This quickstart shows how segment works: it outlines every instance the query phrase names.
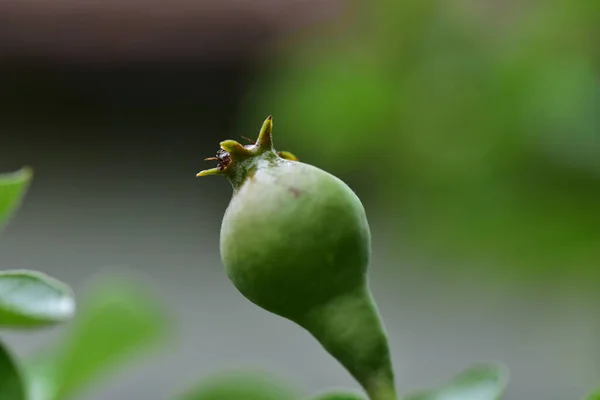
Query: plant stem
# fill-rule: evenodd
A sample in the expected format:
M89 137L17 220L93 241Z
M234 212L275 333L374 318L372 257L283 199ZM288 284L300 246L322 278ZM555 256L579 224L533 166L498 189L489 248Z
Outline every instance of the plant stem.
M368 395L370 400L397 400L397 396L393 380L393 377L388 374L384 374L370 381L368 385L365 385L365 389Z
M394 378L386 332L368 286L366 282L353 290L335 298L311 311L297 322L311 333L333 357L337 359L364 388L371 400L396 400L396 393L394 385Z

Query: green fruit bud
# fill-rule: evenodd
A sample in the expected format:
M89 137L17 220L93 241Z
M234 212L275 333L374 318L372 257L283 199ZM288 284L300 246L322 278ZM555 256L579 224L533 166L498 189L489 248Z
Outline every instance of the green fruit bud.
M316 167L300 162L291 153L274 151L272 139L272 119L268 116L255 143L244 146L233 140L221 141L221 148L214 159L219 161L217 168L200 172L198 176L225 175L233 186L233 195L222 222L220 241L222 262L228 276L240 292L253 303L271 312L295 322L311 333L355 378L364 388L372 400L396 400L394 380L386 334L368 285L367 270L370 260L371 236L364 208L356 194L340 179Z

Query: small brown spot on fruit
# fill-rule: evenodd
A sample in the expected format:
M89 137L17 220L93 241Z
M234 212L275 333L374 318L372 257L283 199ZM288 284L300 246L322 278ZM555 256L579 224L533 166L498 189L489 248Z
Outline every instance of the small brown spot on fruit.
M290 187L289 189L291 193L292 193L295 198L298 198L302 193L303 192L299 189L294 187Z

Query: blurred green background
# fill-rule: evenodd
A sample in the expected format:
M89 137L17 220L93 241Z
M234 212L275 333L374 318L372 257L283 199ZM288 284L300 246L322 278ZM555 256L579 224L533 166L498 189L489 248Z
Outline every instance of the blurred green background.
M375 1L364 7L360 25L327 34L314 34L300 44L284 42L274 58L269 58L264 75L247 94L248 117L242 119L239 129L247 129L256 114L272 110L286 144L320 164L362 177L371 184L369 196L390 216L395 233L402 236L394 244L429 259L488 264L489 268L516 269L517 277L562 278L575 275L597 276L600 256L600 84L598 79L599 5L594 1L550 1L536 6L410 1L397 2Z
M363 200L373 229L374 255L370 279L390 334L399 387L407 390L429 385L480 359L503 360L513 372L507 399L535 398L553 400L579 398L600 380L600 39L600 4L597 0L493 1L376 0L367 2L258 2L252 7L225 2L214 16L208 3L188 10L188 25L175 26L174 10L145 23L142 17L128 29L139 34L128 52L104 43L91 52L87 36L68 52L61 52L61 35L40 40L34 33L19 36L14 23L3 45L0 104L1 164L4 171L31 164L37 172L30 198L0 242L0 260L6 265L41 269L75 286L76 292L104 265L127 265L148 275L171 306L181 332L163 362L187 372L168 375L162 362L123 375L120 386L104 387L88 398L161 398L156 392L215 370L245 364L277 370L304 387L357 386L303 331L246 303L223 276L218 259L219 222L231 194L227 181L193 179L224 138L255 137L265 116L273 114L275 146L343 178ZM48 338L8 334L11 342L25 354ZM102 20L97 37L110 36L110 20ZM194 20L213 20L206 29L193 30ZM18 18L5 6L4 19ZM153 49L152 40L165 46Z

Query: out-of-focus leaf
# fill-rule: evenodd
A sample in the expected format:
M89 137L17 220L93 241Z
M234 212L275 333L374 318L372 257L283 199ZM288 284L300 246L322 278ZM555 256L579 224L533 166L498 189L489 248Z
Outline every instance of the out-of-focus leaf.
M71 318L75 311L75 302L71 289L65 284L40 272L23 270L10 270L8 271L0 271L0 326L9 327L38 327L63 322Z
M181 400L287 400L295 400L299 398L297 392L289 385L276 376L269 375L264 373L245 371L235 371L220 374L209 377L205 379L198 385L176 399Z
M310 398L310 400L365 400L368 398L364 394L357 392L350 391L346 390L343 390L333 390L322 393Z
M597 75L597 70L586 58L578 59L572 57L568 59L549 59L545 68L538 68L530 80L526 105L529 117L528 121L527 138L543 153L560 166L593 174L600 180L600 80Z
M52 356L37 355L33 361L26 362L24 379L26 379L26 385L28 393L28 400L55 400L56 389L54 379L55 367L52 363Z
M12 356L2 343L0 343L0 400L24 400L27 398L25 388L21 376L19 368Z
M243 135L248 135L248 126L255 126L257 122L251 123L258 115L273 114L276 132L275 137L280 149L293 146L293 153L303 160L302 153L307 151L332 163L348 166L352 166L357 160L347 158L351 153L373 154L381 144L378 140L382 134L389 133L390 124L395 114L393 99L397 90L386 81L382 67L374 57L369 57L370 49L352 49L336 50L336 58L325 57L327 53L312 55L310 63L287 62L278 69L280 76L272 77L259 84L257 91L253 91L247 108L248 114L242 120L241 130ZM272 93L285 93L284 101Z
M599 388L586 395L583 400L600 400L600 388Z
M403 400L495 400L500 399L505 389L508 379L508 372L504 367L493 365L476 365L467 369L455 377L442 387L438 389L420 391L403 397Z
M95 287L87 291L77 316L63 340L60 344L29 361L28 366L30 381L35 400L51 400L67 398L121 366L125 362L145 350L149 350L163 338L168 326L166 315L154 295L150 293L139 283L126 278L113 276L96 283Z
M28 166L15 172L0 174L0 230L2 229L19 206L24 195L32 178L32 170Z

